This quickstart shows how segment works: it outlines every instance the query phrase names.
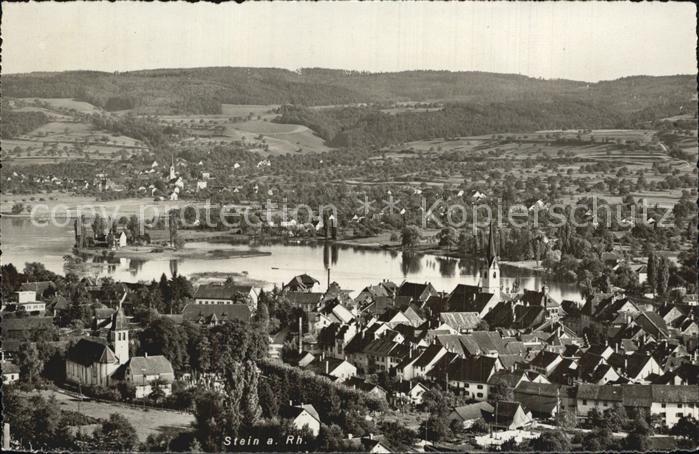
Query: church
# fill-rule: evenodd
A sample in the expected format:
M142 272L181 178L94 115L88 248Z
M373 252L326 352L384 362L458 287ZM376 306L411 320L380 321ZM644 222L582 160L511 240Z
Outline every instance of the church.
M133 383L137 398L148 396L152 390L151 383L156 380L160 381L162 389L167 396L171 393L171 386L174 381L174 372L171 364L163 355L129 357L129 333L128 324L120 303L118 309L112 316L112 322L106 339L99 337L87 337L81 339L69 349L66 355L65 371L67 381L76 385L106 387L124 380Z

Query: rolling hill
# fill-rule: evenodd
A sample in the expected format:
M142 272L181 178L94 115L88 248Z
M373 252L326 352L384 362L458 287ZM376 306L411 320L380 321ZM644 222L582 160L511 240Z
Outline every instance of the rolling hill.
M595 83L566 80L545 80L518 75L477 72L411 71L388 73L374 73L313 68L295 71L273 68L250 68L217 67L209 68L148 70L116 73L81 71L3 75L3 97L73 98L86 101L109 110L137 109L144 112L221 113L221 104L293 104L311 106L364 103L414 101L475 103L503 103L513 101L549 101L562 97L628 115L651 119L663 114L676 114L681 107L696 112L696 81L694 76L686 75L655 77L637 76Z

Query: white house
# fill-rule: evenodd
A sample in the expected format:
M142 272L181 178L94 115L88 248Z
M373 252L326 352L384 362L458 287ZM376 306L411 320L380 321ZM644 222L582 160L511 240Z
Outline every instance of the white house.
M318 436L321 421L317 412L313 406L309 404L301 404L299 405L283 405L280 409L280 417L283 419L290 420L295 427L300 430L307 426L314 436Z

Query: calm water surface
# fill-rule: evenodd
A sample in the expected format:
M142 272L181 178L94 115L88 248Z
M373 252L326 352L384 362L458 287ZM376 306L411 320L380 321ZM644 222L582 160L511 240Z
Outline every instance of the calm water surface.
M469 260L448 259L427 255L422 256L389 251L379 251L333 246L285 245L277 244L253 246L202 242L186 243L186 248L270 252L271 255L243 258L222 258L162 260L137 260L123 259L105 266L97 274L128 282L157 279L165 272L168 276L175 270L182 275L210 272L233 273L247 272L250 278L268 281L268 287L286 282L296 274L307 273L326 284L327 280L327 264L331 269L331 280L339 283L342 288L359 291L366 286L388 278L398 284L405 279L416 282L431 282L438 290L451 291L458 283L479 284L479 264ZM70 254L73 243L72 222L64 226L34 226L27 218L3 218L1 219L2 263L13 263L20 271L26 262L38 261L54 272L64 274L64 255ZM510 267L502 267L503 287L508 288L518 279L521 288L540 289L545 283L555 299L583 300L574 284L545 281L539 273Z

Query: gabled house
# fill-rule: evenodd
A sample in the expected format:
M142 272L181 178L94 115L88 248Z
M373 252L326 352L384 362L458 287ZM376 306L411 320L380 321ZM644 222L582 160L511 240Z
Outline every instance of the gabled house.
M457 392L475 400L483 401L488 399L489 381L491 377L496 371L504 369L499 359L485 356L478 357L456 358L448 367L446 376L444 378L452 389Z
M421 308L429 298L434 295L439 294L430 283L425 283L423 284L404 281L398 288L396 292L396 298L402 297L406 298L410 298L410 302L414 302Z
M222 305L247 304L252 311L256 311L258 299L258 292L253 286L247 285L237 285L229 284L225 285L219 284L202 284L195 290L194 299L195 304L206 305Z
M315 408L310 404L290 405L281 405L279 413L281 419L290 421L291 423L296 429L301 430L306 426L314 436L317 436L320 430L320 418Z
M650 354L636 353L632 355L624 355L616 353L608 358L608 363L614 367L623 377L634 383L646 383L646 379L649 375L654 374L659 375L663 373L662 369L656 360Z
M422 405L424 393L428 391L428 388L420 382L410 381L402 381L394 385L393 390L393 398L412 403L414 405Z
M285 285L283 289L293 292L305 292L320 291L320 282L316 279L312 277L307 274L301 274L293 278Z
M157 381L160 388L166 396L170 395L175 377L173 368L169 360L161 355L156 355L150 356L146 355L142 356L131 357L125 367L123 379L127 382L135 385L135 398L141 398L149 396L153 390L153 383Z
M560 354L545 350L541 350L536 356L529 365L533 370L547 376L551 373L562 360L563 359Z
M483 411L483 415L486 422L492 426L496 430L515 430L530 426L532 422L532 416L530 412L526 412L518 402L497 402L493 411Z
M324 375L329 377L336 382L343 382L357 375L357 368L352 364L344 360L322 355L318 357L306 366L306 368L319 375Z
M368 382L361 378L355 376L350 378L342 384L350 388L359 390L368 394L378 397L382 399L386 399L387 393L385 389L378 385L373 383Z
M477 329L481 323L481 320L476 313L462 312L443 312L439 314L439 320L440 324L438 329L443 329L446 327L456 333L469 333Z
M481 287L462 284L458 284L446 299L446 312L467 312L475 314L482 319L500 300L497 294L484 291Z
M456 421L464 429L468 429L473 426L474 423L479 420L484 419L483 412L493 412L494 408L490 403L483 401L470 404L454 407L447 417L450 426Z
M415 354L409 353L409 356L403 360L400 364L396 366L396 373L399 378L403 380L411 380L420 377L426 377L427 373L430 372L439 359L448 352L443 346L436 344L432 344L421 353Z

